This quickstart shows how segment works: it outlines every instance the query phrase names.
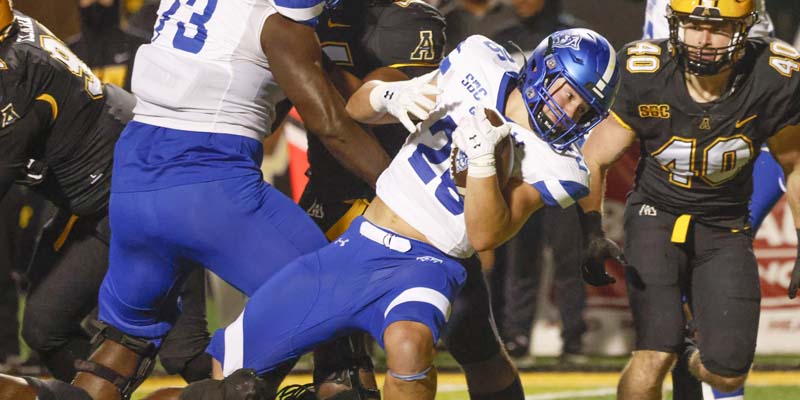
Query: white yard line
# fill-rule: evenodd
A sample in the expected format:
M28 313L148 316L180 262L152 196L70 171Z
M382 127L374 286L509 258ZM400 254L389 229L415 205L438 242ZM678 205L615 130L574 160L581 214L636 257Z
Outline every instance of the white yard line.
M525 396L525 400L545 400L570 399L592 397L610 395L616 393L616 388L608 387L610 388L604 388L587 390L569 391L565 392L545 393Z

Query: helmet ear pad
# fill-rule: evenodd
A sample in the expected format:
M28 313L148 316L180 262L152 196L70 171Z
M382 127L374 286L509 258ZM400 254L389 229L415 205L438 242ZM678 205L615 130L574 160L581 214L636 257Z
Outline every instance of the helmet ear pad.
M610 43L602 36L588 29L576 28L554 32L540 43L527 60L519 74L518 85L528 112L530 124L535 133L555 150L560 152L565 150L582 137L593 127L606 117L616 95L619 73L616 63L616 54ZM576 121L571 118L551 95L551 89L556 90L553 84L565 81L577 92L590 108L590 112Z

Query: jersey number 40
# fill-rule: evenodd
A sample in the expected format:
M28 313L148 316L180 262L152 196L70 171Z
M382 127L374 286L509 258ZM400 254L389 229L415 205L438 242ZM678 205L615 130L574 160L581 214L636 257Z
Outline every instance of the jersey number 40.
M698 169L698 160L696 139L692 138L673 137L652 154L664 170L670 173L669 178L671 183L686 188L692 188L692 177L699 177L709 185L714 186L721 184L731 179L747 164L754 154L753 144L745 135L735 135L731 137L720 137L703 149L700 158L701 163Z

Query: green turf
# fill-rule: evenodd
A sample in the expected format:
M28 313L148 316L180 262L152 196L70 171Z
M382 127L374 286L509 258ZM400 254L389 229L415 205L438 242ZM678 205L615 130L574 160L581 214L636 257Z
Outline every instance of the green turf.
M772 386L770 387L747 387L746 394L748 400L796 400L800 391L800 386ZM531 386L525 386L525 393L529 396L533 395L554 394L566 391L562 388ZM436 398L442 400L464 400L469 398L466 391L454 391L452 392L439 393ZM611 395L584 397L575 397L576 399L587 400L615 400L615 395ZM133 400L140 400L146 395L142 393L138 393L133 396ZM664 400L672 400L672 395L668 392ZM570 392L585 390L591 390L592 388L584 389L569 389Z
M748 387L746 390L746 396L747 400L796 400L800 391L800 386L775 386L771 387ZM552 394L560 392L564 392L564 389L554 388L525 386L525 391L526 395L540 395L545 393ZM452 392L438 394L435 398L443 400L461 400L469 398L466 392ZM614 400L616 395L612 395L584 397L576 397L577 399L586 400ZM672 394L668 393L664 398L667 400L672 400Z

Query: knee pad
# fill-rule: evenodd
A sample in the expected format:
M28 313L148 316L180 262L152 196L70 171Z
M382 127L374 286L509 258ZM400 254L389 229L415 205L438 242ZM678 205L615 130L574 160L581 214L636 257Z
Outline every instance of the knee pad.
M415 374L407 374L409 375L398 374L390 370L387 370L387 373L394 378L400 380L407 382L411 382L423 380L427 378L430 371L432 370L433 366L431 365L420 372Z
M711 348L704 348L700 349L700 356L703 366L709 371L716 375L728 378L735 378L741 376L747 375L752 364L754 354L746 351L738 351L734 349L726 349L722 348L718 345Z
M107 340L117 343L138 355L139 359L138 364L132 376L123 376L110 367L88 360L76 360L75 365L77 371L89 373L109 382L117 387L123 400L127 400L152 371L155 365L155 357L157 353L157 349L155 345L147 340L127 335L114 327L94 319L91 323L98 331L92 340L93 349L97 349Z
M37 393L37 399L42 400L93 400L83 389L58 380L42 380L30 377L24 377L28 384L36 389Z

